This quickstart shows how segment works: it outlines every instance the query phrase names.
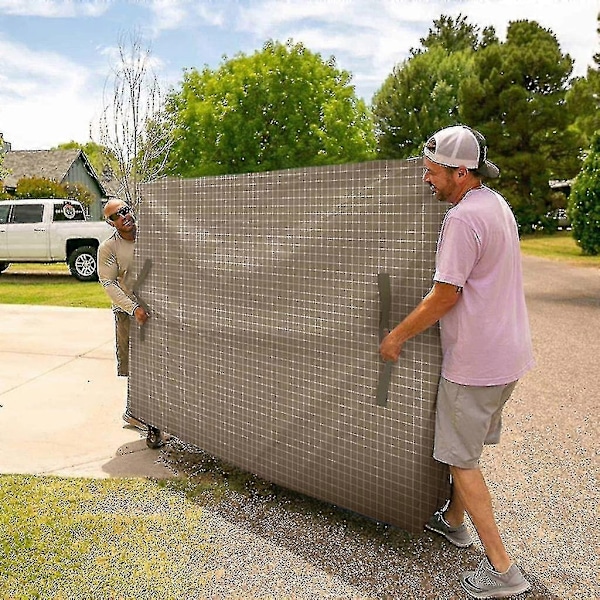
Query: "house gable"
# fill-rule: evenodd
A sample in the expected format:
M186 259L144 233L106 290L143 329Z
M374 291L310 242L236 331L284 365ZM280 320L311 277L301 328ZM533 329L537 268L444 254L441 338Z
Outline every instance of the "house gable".
M92 196L93 200L90 206L90 215L92 219L102 219L102 203L109 194L84 153L81 149L72 149L70 150L43 150L21 151L9 151L4 154L3 167L7 174L3 183L5 191L14 191L20 178L41 177L61 183L80 184L86 187Z

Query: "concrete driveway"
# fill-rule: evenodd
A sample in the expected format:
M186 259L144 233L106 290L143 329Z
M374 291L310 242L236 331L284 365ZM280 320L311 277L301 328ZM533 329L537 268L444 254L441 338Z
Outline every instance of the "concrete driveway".
M168 478L172 472L156 462L159 451L147 448L144 434L135 429L124 428L121 416L125 407L127 380L116 376L114 352L113 316L109 309L89 309L10 305L0 305L0 439L3 449L0 459L0 473L20 473L70 475L101 477L136 475Z

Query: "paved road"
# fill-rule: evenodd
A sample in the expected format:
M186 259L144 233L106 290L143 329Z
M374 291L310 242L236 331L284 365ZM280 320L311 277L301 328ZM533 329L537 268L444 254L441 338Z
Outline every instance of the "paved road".
M534 573L561 598L600 599L600 537L598 523L600 456L600 421L598 417L600 393L600 270L596 268L578 268L538 258L524 257L525 285L537 367L521 381L507 410L505 421L506 430L501 444L488 453L484 466L494 492L502 529L520 563L529 571Z

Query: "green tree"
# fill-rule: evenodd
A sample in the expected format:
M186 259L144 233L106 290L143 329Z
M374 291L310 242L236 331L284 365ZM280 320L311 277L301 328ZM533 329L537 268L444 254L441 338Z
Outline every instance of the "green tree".
M585 160L581 171L576 178L571 191L567 212L571 223L573 236L585 255L600 255L600 132L593 137L591 149Z
M427 37L421 39L422 48L411 50L411 57L396 67L373 97L373 115L378 136L378 153L383 158L405 158L420 154L425 140L435 131L447 126L456 124L459 119L459 109L458 90L461 82L472 75L474 55L478 48L498 42L493 27L485 28L481 40L478 27L468 23L466 17L459 15L456 19L442 15L430 30Z
M18 180L14 197L24 199L49 198L67 198L78 201L87 206L91 203L92 199L91 193L83 185L67 183L62 184L50 179L39 177L26 177Z
M571 87L566 96L568 112L576 117L572 127L581 138L583 147L589 148L595 133L600 130L600 53L595 53L594 58L595 66L588 67L586 77L576 78L572 83ZM597 30L600 36L600 13L597 18L599 24Z
M568 130L571 117L565 109L565 92L573 63L570 57L562 53L554 34L533 21L518 21L509 23L506 42L493 44L480 49L475 55L473 75L462 82L459 91L460 116L463 121L480 130L486 137L491 150L490 155L501 167L501 178L496 185L505 195L512 206L522 231L530 231L541 226L547 229L553 227L553 221L547 216L553 206L548 180L572 178L580 168L577 136Z
M419 53L397 66L373 97L373 116L378 136L378 151L381 158L406 158L420 154L424 142L434 131L457 123L459 112L457 91L462 80L471 74L474 53L469 49L450 53L441 46L435 46L425 52Z
M84 185L77 183L74 184L70 183L63 184L68 198L70 199L79 201L82 205L86 206L90 206L92 202L93 198L90 192Z
M167 165L169 173L186 177L249 172L342 163L372 158L375 142L371 118L364 101L357 99L349 74L336 68L334 60L325 61L299 44L268 41L261 50L249 56L241 54L223 62L218 69L189 70L185 73L181 90L172 94L166 108L176 126L177 140L172 148Z
M4 150L4 140L2 134L0 134L0 182L3 182L2 181L6 175L6 171L2 168L5 153ZM0 186L0 191L2 188L2 186Z
M456 19L446 15L441 15L439 19L434 20L434 27L429 29L428 36L420 39L423 48L427 50L436 47L440 47L444 49L448 52L453 52L465 50L475 50L479 42L479 37L478 28L468 22L466 16L459 14ZM415 55L424 51L412 49L411 53Z
M93 141L83 144L73 141L59 144L56 149L65 150L81 149L85 154L98 176L109 173L114 173L116 168L116 158L112 152L107 148Z

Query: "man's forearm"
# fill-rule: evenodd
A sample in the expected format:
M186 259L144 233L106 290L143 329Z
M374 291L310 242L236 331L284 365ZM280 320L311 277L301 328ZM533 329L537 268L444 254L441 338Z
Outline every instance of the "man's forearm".
M429 328L451 310L460 297L459 289L453 285L436 282L430 291L410 314L388 334L381 344L380 349L381 356L385 360L397 360L403 344L408 340Z
M100 281L111 301L114 307L116 307L131 315L132 315L138 303L127 294L120 286L116 280L106 280L100 279Z

